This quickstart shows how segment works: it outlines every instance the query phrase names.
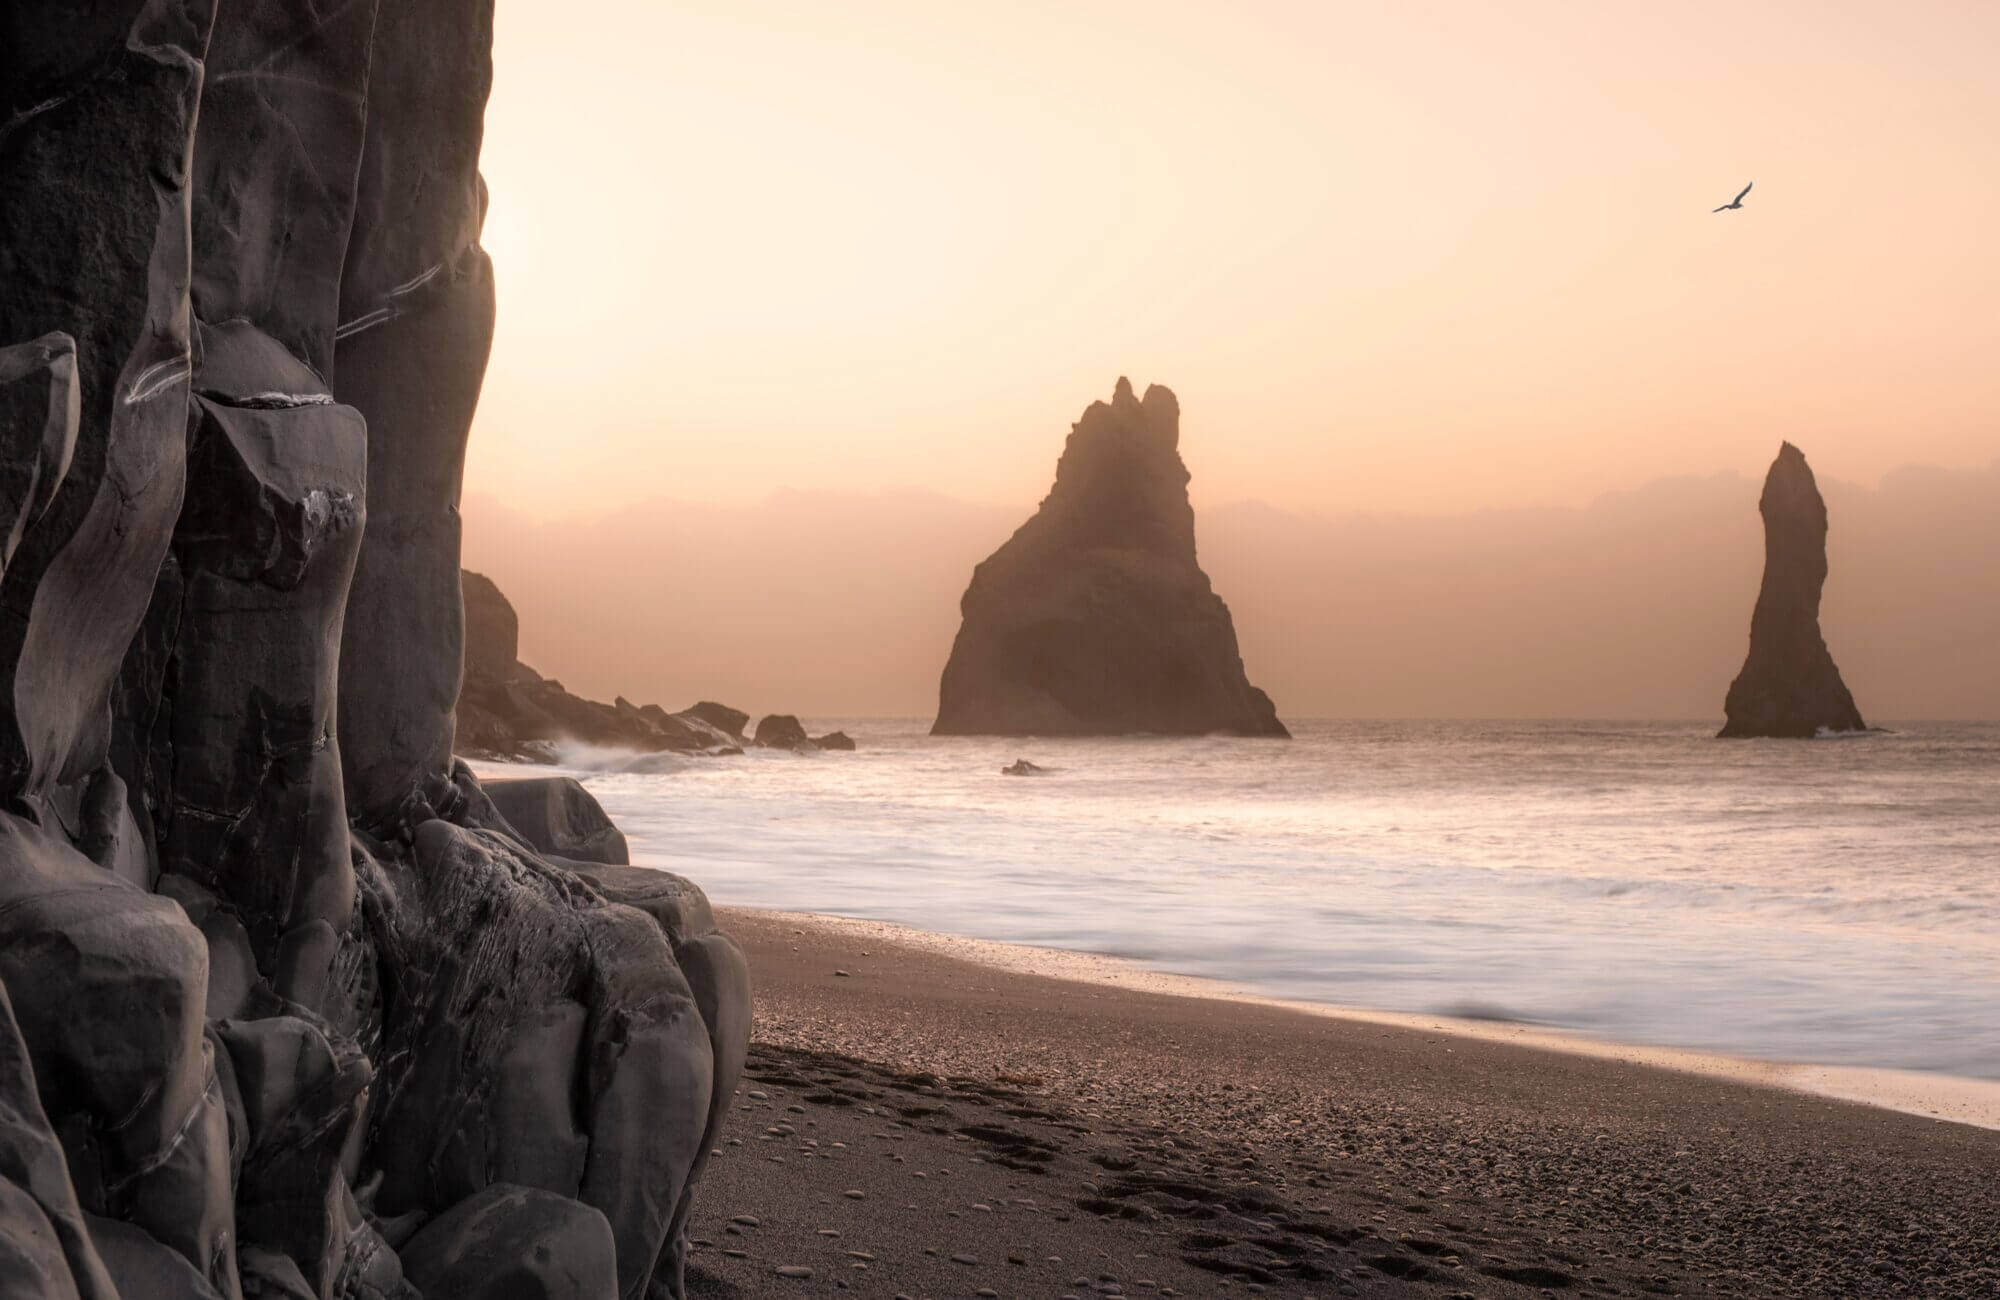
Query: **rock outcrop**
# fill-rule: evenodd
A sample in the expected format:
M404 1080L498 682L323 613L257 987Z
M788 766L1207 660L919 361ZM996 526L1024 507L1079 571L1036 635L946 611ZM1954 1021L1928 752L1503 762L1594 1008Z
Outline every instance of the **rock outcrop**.
M457 708L457 752L468 757L545 763L558 761L564 741L645 753L674 752L718 756L738 754L751 745L809 751L820 749L853 750L854 741L839 731L813 740L792 715L772 715L759 723L754 739L745 737L750 715L707 700L675 714L655 704L636 706L621 696L607 704L575 696L559 681L544 677L518 659L518 614L491 578L468 570L463 573L465 644L465 673Z
M1188 472L1178 451L1179 406L1172 392L1156 384L1140 399L1122 377L1110 403L1093 403L1071 430L1052 489L1036 514L976 570L961 603L963 621L941 681L934 735L1226 734L1287 737L1269 698L1246 679L1230 614L1197 562Z
M216 5L212 0L140 0L120 6L14 6L0 36L0 1291L8 1296L273 1295L411 1300L420 1295L679 1296L691 1199L748 1046L748 971L689 881L573 857L622 858L617 831L577 801L514 794L519 828L453 755L465 642L458 551L458 481L493 324L493 274L478 239L487 196L476 170L490 70L491 0ZM513 639L476 621L479 675Z
M1822 734L1862 731L1866 727L1823 639L1818 616L1827 572L1827 511L1810 468L1799 448L1784 442L1768 474L1759 505L1765 528L1765 570L1752 621L1748 657L1726 696L1726 723L1720 737L1810 738Z

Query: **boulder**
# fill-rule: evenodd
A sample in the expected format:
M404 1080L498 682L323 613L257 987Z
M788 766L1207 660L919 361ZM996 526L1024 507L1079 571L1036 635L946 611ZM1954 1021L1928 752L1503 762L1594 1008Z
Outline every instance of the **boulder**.
M702 701L682 712L682 716L706 724L740 744L744 739L744 730L751 720L749 714L712 701Z
M629 864L628 842L583 784L569 777L494 780L482 784L483 790L510 826L537 850L580 861L613 864Z
M402 1252L406 1275L425 1295L455 1300L618 1300L620 1293L611 1228L603 1216L584 1204L543 1191L504 1183L493 1185L465 1200L419 1232Z
M1828 569L1826 552L1827 512L1812 472L1799 448L1785 442L1768 473L1759 505L1765 528L1765 570L1752 620L1748 655L1725 700L1726 721L1720 737L1810 738L1820 734L1863 731L1866 727L1823 639L1819 622L1821 596Z
M851 752L856 748L854 740L843 731L837 731L813 738L810 743L818 750Z
M768 715L758 722L753 742L760 747L795 749L810 746L812 742L798 718L792 715Z
M646 914L607 902L579 876L540 860L506 837L437 820L418 828L408 864L384 863L382 910L394 920L396 938L382 950L389 965L381 1090L367 1160L382 1177L375 1205L385 1215L449 1206L485 1188L496 1161L510 1158L520 1181L595 1206L612 1225L621 1292L631 1294L650 1277L690 1183L710 1114L715 1062L710 1032L661 928ZM568 1146L554 1143L540 1168L527 1169L514 1134L540 1127L559 1134L571 1115L586 1144L579 1178ZM581 1041L569 1056L548 1052L546 1042L561 1040L566 1001L578 1001L586 1013ZM521 1047L516 1027L544 1025L541 1042Z
M1270 699L1247 681L1229 611L1198 565L1187 472L1178 450L1179 406L1169 389L1153 385L1141 400L1122 377L1110 403L1092 403L1070 432L1051 490L1034 516L976 570L961 603L963 620L941 680L935 735L1227 734L1286 737Z

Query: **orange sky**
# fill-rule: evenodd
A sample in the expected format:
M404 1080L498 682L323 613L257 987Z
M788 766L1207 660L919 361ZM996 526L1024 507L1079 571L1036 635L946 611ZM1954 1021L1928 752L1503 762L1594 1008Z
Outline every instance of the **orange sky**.
M1668 473L1762 472L1781 437L1800 442L1820 474L1868 484L1905 462L1984 466L2000 453L2000 156L2000 5L1989 0L1724 2L1292 0L1218 1L577 0L501 6L486 151L501 322L468 465L468 487L544 517L657 498L738 503L784 486L846 490L909 486L1021 505L1040 498L1068 423L1120 373L1179 392L1197 503L1259 498L1296 510L1419 510L1576 503ZM1708 213L1753 178L1745 211Z

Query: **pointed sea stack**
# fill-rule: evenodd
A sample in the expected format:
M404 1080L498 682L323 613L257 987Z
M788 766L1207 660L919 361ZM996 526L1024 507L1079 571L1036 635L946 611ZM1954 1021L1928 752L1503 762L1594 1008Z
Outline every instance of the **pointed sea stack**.
M1759 506L1766 532L1766 563L1761 590L1753 617L1748 658L1728 693L1722 738L1764 737L1809 738L1822 734L1865 730L1864 723L1822 637L1818 617L1823 585L1828 571L1826 555L1827 513L1812 472L1800 450L1785 442L1769 472Z
M1179 406L1173 392L1156 384L1140 400L1120 377L1111 403L1094 402L1072 428L1052 488L1034 516L976 570L961 603L963 622L941 681L937 735L1103 735L1132 734L1288 736L1269 698L1247 681L1229 611L1197 563L1188 473L1178 451Z

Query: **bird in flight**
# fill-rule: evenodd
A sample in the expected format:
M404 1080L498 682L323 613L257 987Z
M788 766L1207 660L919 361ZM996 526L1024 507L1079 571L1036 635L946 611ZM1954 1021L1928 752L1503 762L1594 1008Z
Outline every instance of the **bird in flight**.
M1744 198L1750 191L1754 184L1753 182L1744 187L1730 202L1711 211L1718 212L1742 208Z

